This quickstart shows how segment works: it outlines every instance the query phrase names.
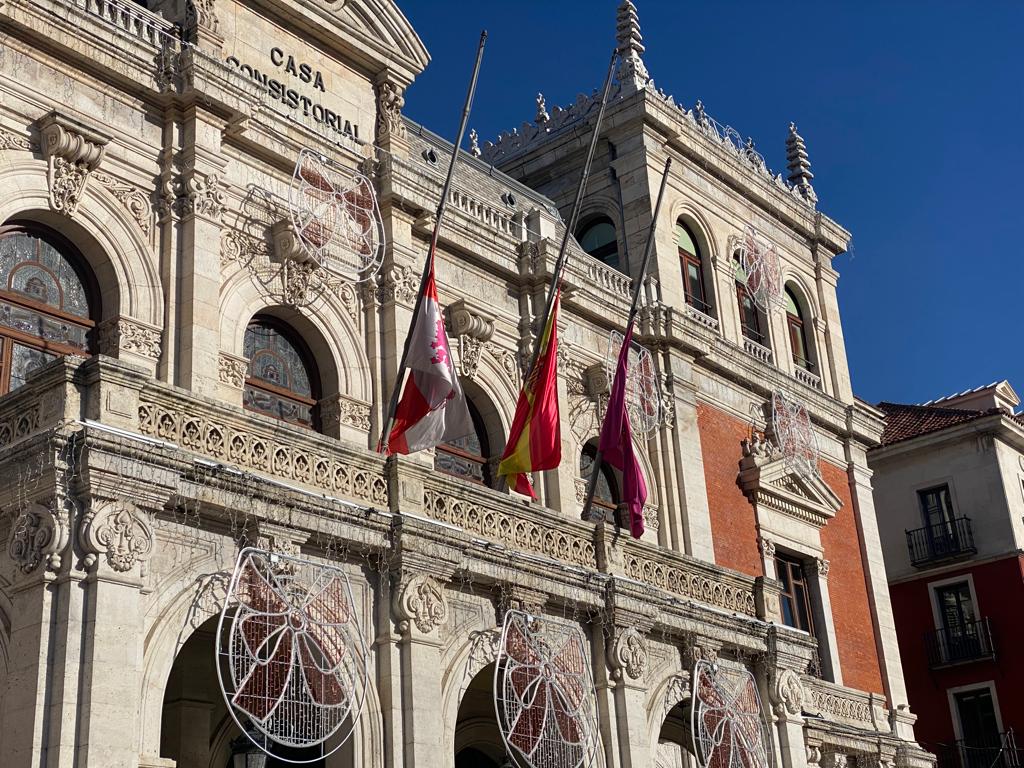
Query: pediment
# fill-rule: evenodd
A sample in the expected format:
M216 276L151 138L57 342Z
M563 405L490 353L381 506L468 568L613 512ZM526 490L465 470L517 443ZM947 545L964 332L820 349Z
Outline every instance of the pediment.
M744 492L753 503L766 506L777 512L821 528L838 512L843 502L819 476L807 477L788 468L784 459L780 457L771 460L758 462L745 460L739 476L739 482Z

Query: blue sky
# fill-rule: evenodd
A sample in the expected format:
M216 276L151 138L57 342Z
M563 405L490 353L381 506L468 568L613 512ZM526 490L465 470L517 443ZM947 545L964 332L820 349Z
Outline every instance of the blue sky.
M696 2L692 0L636 0L646 47L645 61L657 84L689 108L699 97L710 115L752 137L772 168L784 171L786 128L793 119L807 142L820 209L854 233L852 251L835 259L845 334L855 392L870 401L918 402L1005 378L1024 396L1024 363L1021 334L1024 247L1015 238L1024 207L1020 184L1024 168L1024 4L1018 0L851 2ZM522 0L512 3L399 0L432 55L432 63L407 94L406 114L453 139L479 30L486 27L490 34L471 123L485 140L534 117L536 92L544 92L549 110L599 86L614 44L616 0Z

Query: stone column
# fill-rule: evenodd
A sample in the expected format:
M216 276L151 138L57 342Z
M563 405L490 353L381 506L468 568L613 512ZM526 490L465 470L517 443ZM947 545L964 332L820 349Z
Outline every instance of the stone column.
M806 694L798 674L793 669L785 668L770 671L768 683L769 697L772 705L777 733L780 764L786 768L807 768L807 753L804 741L802 709Z
M693 382L692 358L674 353L669 360L674 402L676 428L674 434L675 475L680 487L682 507L673 514L666 514L666 521L674 528L672 541L675 548L712 564L715 560L701 444L697 420L697 407L696 388Z
M219 252L222 220L226 202L223 180L225 162L220 156L222 128L219 120L198 106L191 106L184 111L183 189L178 290L177 384L196 393L215 397L219 394L220 256Z
M452 756L445 752L443 712L439 704L442 691L442 651L441 628L448 621L449 609L442 583L425 572L406 572L397 575L398 586L393 598L393 613L398 625L402 708L403 764L406 768L438 768L451 764Z

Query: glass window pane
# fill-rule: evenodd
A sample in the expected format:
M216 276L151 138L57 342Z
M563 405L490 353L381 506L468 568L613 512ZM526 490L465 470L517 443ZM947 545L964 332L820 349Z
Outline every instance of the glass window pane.
M33 234L17 232L0 239L0 288L87 320L90 314L85 288L68 258L50 243Z
M311 407L307 404L294 400L282 395L257 388L247 384L243 391L243 405L251 410L291 423L306 427L312 427L312 416Z
M584 251L616 270L620 270L620 261L618 255L616 229L608 218L601 218L589 224L579 237L580 244Z
M787 287L785 290L785 304L787 313L795 317L802 319L802 315L800 311L799 306L791 290Z
M296 346L277 329L259 321L250 324L246 331L244 342L244 355L250 359L248 377L260 381L291 391L300 396L310 398L312 394L308 371Z
M25 384L28 375L34 370L57 358L57 355L17 343L13 343L10 380L10 392Z
M695 243L692 235L688 229L681 224L677 223L675 229L676 238L678 247L684 251L699 258L700 254Z

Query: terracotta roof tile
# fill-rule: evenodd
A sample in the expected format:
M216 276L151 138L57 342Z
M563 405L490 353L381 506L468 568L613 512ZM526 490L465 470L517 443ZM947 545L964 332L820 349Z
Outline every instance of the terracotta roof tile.
M881 440L881 445L888 445L983 417L1003 412L999 409L978 410L947 408L932 406L909 405L885 402L881 402L876 406L886 414L886 424Z

